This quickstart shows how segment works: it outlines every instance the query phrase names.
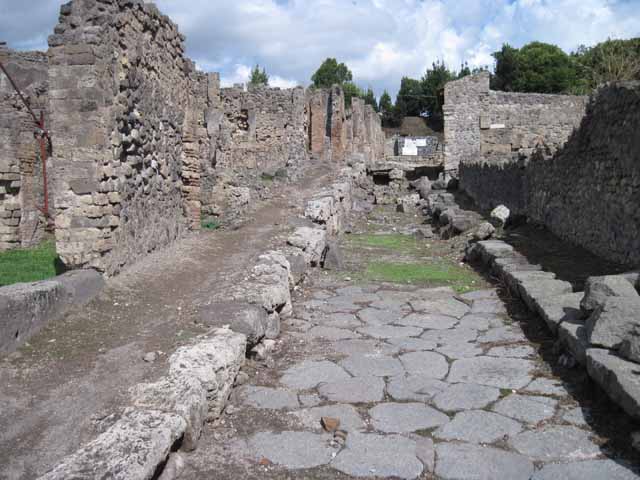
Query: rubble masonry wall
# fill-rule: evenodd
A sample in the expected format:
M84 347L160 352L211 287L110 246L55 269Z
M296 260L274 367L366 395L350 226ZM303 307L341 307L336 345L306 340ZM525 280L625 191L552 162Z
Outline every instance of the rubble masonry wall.
M631 266L640 265L640 179L640 137L637 133L640 128L640 85L637 81L606 86L593 93L574 131L562 142L572 118L580 112L579 103L572 104L577 108L554 113L559 123L551 124L545 140L533 154L528 151L514 155L481 155L478 160L461 162L459 169L461 187L483 208L490 209L502 203L510 208L513 214L524 215L536 222L544 225L561 238L582 246L608 260ZM558 105L568 109L567 99L560 97Z
M31 117L6 77L0 74L0 156L0 251L21 247L33 246L42 240L45 230L46 220L37 207L44 204L42 168L39 153L39 143L34 137L35 126ZM0 60L21 90L36 115L43 111L46 117L48 91L47 58L46 54L39 52L18 52L0 46Z

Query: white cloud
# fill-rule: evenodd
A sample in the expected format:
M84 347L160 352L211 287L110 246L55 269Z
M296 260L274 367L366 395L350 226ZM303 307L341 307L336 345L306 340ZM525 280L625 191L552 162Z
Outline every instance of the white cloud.
M357 83L364 87L372 86L378 94L384 89L395 92L402 76L420 77L432 62L439 59L456 68L465 60L472 66L492 65L492 54L506 41L517 47L534 40L554 43L568 51L582 44L594 44L609 37L624 38L640 35L640 0L232 0L157 0L158 7L176 22L187 37L188 53L202 69L220 72L225 84L246 83L252 65L259 64L265 67L273 85L284 87L308 83L312 74L326 57L334 57L350 65ZM52 30L57 18L57 9L63 0L0 0L0 38L19 48L44 48L46 37Z

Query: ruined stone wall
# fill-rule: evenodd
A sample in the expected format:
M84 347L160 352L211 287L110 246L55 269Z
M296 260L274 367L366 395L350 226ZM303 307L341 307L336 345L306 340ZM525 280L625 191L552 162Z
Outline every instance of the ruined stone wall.
M90 0L75 0L62 6L59 23L50 39L50 100L56 176L56 235L58 252L65 263L72 267L89 266L111 273L175 239L190 225L199 223L199 162L210 146L204 121L207 97L207 77L196 71L192 62L184 57L184 40L173 23L152 5L139 0L98 2Z
M490 208L503 204L517 214L525 215L534 221L543 224L558 236L588 249L606 259L631 266L640 265L640 159L640 135L640 82L606 86L593 94L579 127L562 147L554 153L545 147L529 158L464 163L460 165L461 186L481 207Z
M528 94L490 91L488 102L489 109L480 113L480 154L485 158L495 156L502 158L506 155L516 154L521 157L529 157L540 145L552 152L563 146L571 134L579 125L584 115L588 97L541 94Z
M330 152L330 145L329 145L331 133L330 125L331 119L331 107L329 103L329 91L324 89L314 89L308 91L309 119L308 136L309 134L309 148L311 153L320 156Z
M570 138L566 145L553 156L536 156L527 169L527 211L531 218L545 225L560 237L581 245L602 257L624 264L640 267L640 81L626 84L612 85L595 92L587 108L587 113L578 129Z
M335 86L331 89L310 90L308 94L309 128L309 148L312 153L322 159L339 162L343 162L352 154L363 155L366 162L371 163L381 160L384 156L386 138L382 128L380 116L370 105L365 105L364 100L359 98L352 98L352 103L349 108L345 108L344 93L340 87Z
M289 176L293 176L298 168L308 162L308 109L305 91L300 87L292 89L253 87L246 91L241 87L217 89L218 98L213 101L208 118L209 130L213 135L211 164L204 171L202 198L204 213L210 215L221 215L237 210L242 206L237 203L247 202L261 176L265 174L271 176L284 171Z
M34 137L35 124L7 78L0 72L0 251L18 247L27 247L37 244L43 237L47 221L37 207L44 205L44 193L42 171L38 142ZM39 52L16 52L0 46L0 59L37 116L43 111L48 121L47 106L48 82L46 54Z
M487 71L479 74L448 83L445 88L445 158L447 170L456 170L460 162L489 161L502 161L513 156L528 157L541 145L553 152L563 145L584 116L587 97L577 96L515 93L491 91L489 87L490 76Z

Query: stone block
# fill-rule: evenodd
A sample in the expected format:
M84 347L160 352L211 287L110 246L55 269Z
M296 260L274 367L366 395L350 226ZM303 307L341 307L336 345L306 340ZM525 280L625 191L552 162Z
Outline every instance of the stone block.
M573 356L581 365L586 366L586 353L589 348L589 344L587 332L584 322L576 318L568 318L558 325L557 330L558 337L564 346L565 345Z
M587 320L586 324L590 343L594 346L616 349L620 347L623 341L635 335L635 330L640 324L640 296L636 295L635 297L609 297L602 306L598 307Z
M77 270L68 272L56 277L56 281L60 282L68 293L69 303L73 305L85 305L101 292L104 287L105 283L103 275L95 270L88 269L86 270Z
M60 281L53 280L37 282L16 284L0 288L0 353L14 351L49 322L59 317L67 309L69 293Z
M57 480L101 478L152 479L158 467L167 459L174 444L185 433L186 423L182 416L156 411L142 411L128 408L116 423L94 440L73 454L62 460L61 464L40 478L40 480Z
M556 334L559 325L564 321L579 320L581 317L580 302L584 294L578 292L558 296L542 298L537 301L537 311L543 319L551 331Z
M204 305L199 312L200 320L206 325L221 327L227 325L234 331L242 334L247 337L247 345L252 346L257 345L265 335L268 321L268 316L266 311L263 307L246 303L228 301Z
M538 302L546 298L573 293L573 286L568 282L551 278L540 277L532 280L527 280L520 283L518 289L520 296L531 311L539 311ZM531 273L548 273L546 272L528 272Z
M609 297L639 297L638 293L630 281L622 275L608 275L610 276L592 277L588 278L585 287L585 294L580 306L584 311L589 313L594 311L603 305Z
M207 414L208 407L206 393L201 383L192 377L183 376L181 377L166 377L153 384L139 384L131 389L132 404L137 408L178 415L184 419L186 426L182 446L187 451L194 450L197 446Z
M226 328L214 330L213 336L190 346L180 347L169 359L169 375L173 377L188 376L192 377L199 381L207 392L207 399L209 403L209 420L218 418L225 405L238 372L244 362L247 345L246 336Z
M313 266L319 265L322 258L323 258L326 247L326 231L318 228L301 227L296 229L292 235L288 238L287 243L292 246L300 248L303 252L308 263Z
M614 402L621 406L628 414L636 419L640 419L640 377L637 364L624 359L609 350L592 348L587 351L587 368L590 376L598 383Z

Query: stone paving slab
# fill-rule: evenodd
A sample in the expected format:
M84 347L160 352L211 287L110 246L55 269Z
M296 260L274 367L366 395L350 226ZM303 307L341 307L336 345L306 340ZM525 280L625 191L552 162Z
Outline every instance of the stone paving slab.
M327 464L331 461L336 450L330 447L328 441L328 435L323 435L306 432L296 432L286 431L281 433L265 432L256 433L249 441L249 449L257 461L265 459L272 463L292 469L305 469Z
M592 459L602 454L600 448L590 440L589 432L570 426L554 426L541 430L524 432L510 439L509 444L512 448L520 453L538 461L562 461L563 459L580 460Z
M358 377L330 383L322 384L318 389L321 396L332 402L359 403L364 403L379 402L383 400L384 396L385 381L381 378L372 376L370 377Z
M439 379L443 379L447 374L449 370L449 366L444 356L437 353L425 351L420 351L402 354L398 357L407 372L412 375L418 375L431 377Z
M458 412L451 422L435 431L434 435L438 438L444 440L454 440L463 441L471 443L492 443L502 439L509 438L521 432L523 428L521 424L516 421L498 414L480 410Z
M373 354L359 354L351 356L339 363L342 367L354 376L361 377L366 377L370 376L379 377L395 376L404 373L403 366L399 360L390 356Z
M437 343L442 346L447 345L454 345L467 342L474 341L478 338L478 331L474 329L458 327L453 329L445 330L429 330L420 336L423 340Z
M444 298L446 299L426 300L416 300L409 302L415 311L427 312L431 314L436 314L450 316L460 319L471 310L468 305L453 298Z
M307 333L308 336L322 338L328 340L339 340L359 338L362 336L357 333L347 329L324 326L318 326L310 329Z
M458 322L457 318L449 316L436 314L425 314L413 313L401 319L395 321L394 324L398 325L419 327L425 329L433 329L440 330L449 329L455 326Z
M577 462L562 464L551 464L545 466L534 474L531 480L636 480L640 478L640 474L633 471L631 466L611 460L608 459L604 460L596 460Z
M304 361L286 370L280 381L286 386L293 389L299 389L303 390L316 387L318 384L342 380L350 377L346 371L334 363L327 361Z
M281 389L277 389L265 387L253 386L247 386L240 394L244 399L245 403L259 409L290 409L299 407L298 396L293 392Z
M374 338L385 339L395 338L416 337L421 336L423 329L415 327L406 327L386 325L382 325L380 326L371 326L360 328L357 331L363 334Z
M352 477L391 477L405 479L415 479L424 471L424 464L417 458L419 445L413 440L399 435L354 434L348 437L346 447L335 459L330 466Z
M435 396L448 388L449 384L431 377L420 375L404 375L391 378L388 383L387 390L390 396L397 400L411 400L427 402Z
M475 357L475 358L456 360L452 365L447 381L453 383L474 383L508 389L518 389L522 388L530 383L535 366L532 361L521 359L486 357Z
M554 417L558 401L552 398L512 394L501 400L497 404L493 406L492 410L503 415L526 423L535 424Z
M451 412L474 409L481 409L496 401L500 396L500 390L496 388L481 385L469 384L455 384L450 386L444 391L436 395L433 400L434 405L441 410Z
M366 425L357 410L351 404L334 404L332 405L319 406L301 410L293 411L292 415L299 420L304 427L319 432L323 431L321 424L321 417L327 417L336 418L340 420L340 429L350 432L359 431L366 429Z
M332 343L331 348L335 351L344 355L368 354L387 355L392 355L399 352L400 348L380 340L362 339L358 339L354 340L346 340L334 342Z
M372 408L369 412L374 428L382 432L391 433L405 433L434 428L445 424L449 422L449 417L442 413L428 406L421 403L382 403Z
M436 446L436 466L435 473L438 478L444 480L495 480L499 479L520 480L529 480L534 470L532 462L524 456L489 447L484 447L466 444L441 443Z

